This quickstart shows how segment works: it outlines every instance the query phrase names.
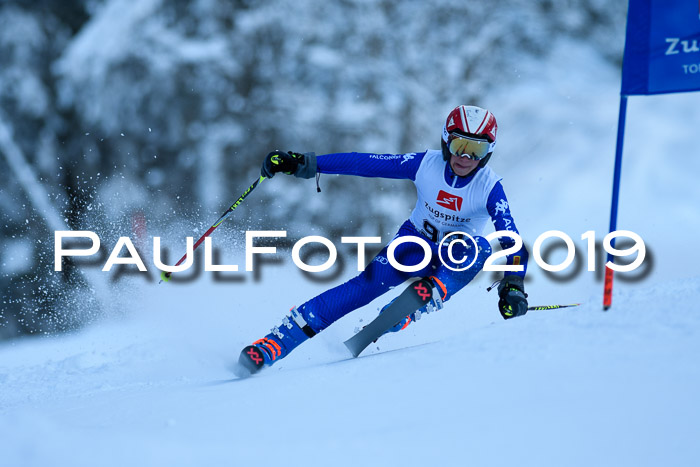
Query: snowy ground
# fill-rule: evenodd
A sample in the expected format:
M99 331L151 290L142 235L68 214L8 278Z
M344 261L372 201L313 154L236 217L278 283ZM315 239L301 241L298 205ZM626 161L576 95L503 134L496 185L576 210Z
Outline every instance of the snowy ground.
M693 311L700 291L700 277L617 296L614 312L602 313L597 302L572 310L533 312L525 318L503 323L490 309L449 310L398 335L391 335L358 360L350 360L341 343L356 323L349 318L281 363L256 377L239 382L225 368L245 339L270 320L269 313L257 311L248 323L240 323L244 312L237 308L178 309L177 303L184 293L164 294L127 322L104 323L75 336L17 342L0 354L2 388L0 430L5 465L243 465L292 459L291 465L327 465L331 457L336 465L433 465L438 462L450 465L696 465L700 457L700 405L696 404L700 383L700 317ZM219 286L186 292L216 293ZM441 321L460 324L448 332Z
M581 301L581 308L533 313L505 323L497 313L495 292L484 293L488 277L482 277L443 310L399 334L386 337L359 359L350 361L342 344L362 319L368 319L390 298L380 299L336 324L274 367L249 380L234 381L228 368L242 346L264 334L291 307L322 291L325 285L310 283L288 266L267 269L260 283L221 285L203 279L189 286L136 284L121 312L73 335L18 340L0 347L0 441L3 465L248 465L261 462L279 465L437 465L698 465L700 461L700 365L700 317L696 311L700 290L700 276L690 268L699 255L683 247L687 232L700 226L697 207L700 191L693 179L700 168L697 134L688 131L700 122L698 95L631 99L619 227L639 232L654 252L657 263L648 279L638 284L617 283L613 310L601 313L601 283L587 272L566 283L551 282L533 264L528 287L532 304ZM502 174L520 230L529 242L545 230L561 229L577 240L584 231L607 229L619 74L583 49L572 48L555 53L548 67L523 68L521 80L493 99L503 138L492 164Z

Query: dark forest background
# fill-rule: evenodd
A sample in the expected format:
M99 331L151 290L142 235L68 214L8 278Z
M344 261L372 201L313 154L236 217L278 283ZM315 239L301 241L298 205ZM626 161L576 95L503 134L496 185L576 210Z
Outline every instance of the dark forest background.
M0 338L73 329L85 321L85 314L72 312L77 300L84 307L99 306L86 292L90 282L67 264L65 273L53 273L53 230L97 230L105 245L113 245L118 237L163 235L174 230L192 235L207 227L257 176L263 156L275 148L317 152L358 151L397 153L437 148L444 117L456 104L481 102L493 89L506 86L518 77L518 62L525 57L546 57L556 41L586 41L611 63L620 65L626 2L598 0L401 1L365 0L331 2L216 0L93 0L39 1L1 0L0 5L0 247ZM311 225L320 233L336 236L352 222L354 235L386 235L385 222L396 223L410 210L410 187L385 180L369 185L348 178L322 177L324 191L339 187L362 194L362 204L351 198L316 196L314 184L275 178L275 189L261 190L237 211L237 228L298 230Z

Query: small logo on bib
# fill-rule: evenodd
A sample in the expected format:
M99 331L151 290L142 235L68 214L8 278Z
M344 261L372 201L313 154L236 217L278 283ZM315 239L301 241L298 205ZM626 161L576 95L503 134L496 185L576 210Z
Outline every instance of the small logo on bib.
M463 198L446 192L441 189L437 197L437 204L443 207L454 211L458 211L461 209Z

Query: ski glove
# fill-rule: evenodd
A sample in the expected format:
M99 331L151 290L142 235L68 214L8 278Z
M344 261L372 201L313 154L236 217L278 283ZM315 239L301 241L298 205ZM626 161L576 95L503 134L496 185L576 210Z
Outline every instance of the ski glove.
M520 276L510 275L505 277L500 283L498 289L500 299L498 304L500 313L504 319L508 319L526 314L528 308L527 295L524 291L523 280Z
M315 176L317 167L316 161L316 157L314 153L295 153L291 151L285 152L277 150L270 153L266 156L261 169L261 175L267 178L272 178L274 174L280 172L302 178L311 178Z

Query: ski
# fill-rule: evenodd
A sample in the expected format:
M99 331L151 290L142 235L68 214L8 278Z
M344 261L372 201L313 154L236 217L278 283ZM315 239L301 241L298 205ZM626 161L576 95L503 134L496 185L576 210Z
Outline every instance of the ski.
M431 283L425 280L421 280L406 289L391 305L353 337L344 342L346 346L351 352L355 358L368 346L375 341L399 321L423 306L431 298ZM581 306L580 302L576 304L532 306L527 309L530 311L549 310Z
M432 296L432 285L429 280L422 279L413 283L388 307L359 332L349 339L343 342L355 358L359 355L364 349L404 318L417 310L431 300Z

